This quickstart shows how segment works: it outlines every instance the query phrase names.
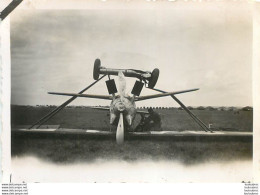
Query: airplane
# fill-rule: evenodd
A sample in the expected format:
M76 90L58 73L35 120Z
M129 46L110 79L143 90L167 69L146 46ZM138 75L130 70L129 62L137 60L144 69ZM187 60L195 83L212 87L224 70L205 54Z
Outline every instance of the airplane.
M110 125L114 125L117 126L116 133L116 142L119 144L123 144L126 131L130 131L133 127L133 122L137 113L147 113L143 111L137 111L135 102L156 98L175 95L199 90L198 88L178 91L169 92L165 92L157 94L142 96L140 94L144 84L146 84L148 88L153 88L158 80L159 74L159 69L155 69L151 72L147 71L143 71L131 69L110 69L101 67L101 62L97 58L94 64L93 79L98 80L100 74L108 75L109 79L106 83L110 95L98 95L78 93L68 93L52 92L48 92L48 94L57 95L68 96L72 96L72 98L80 97L89 98L93 98L107 100L111 100L110 108L97 108L95 109L110 110ZM137 77L140 81L137 80L132 90L132 96L126 93L126 77ZM114 75L118 76L118 82L119 86L118 92L114 79L110 79L110 75Z

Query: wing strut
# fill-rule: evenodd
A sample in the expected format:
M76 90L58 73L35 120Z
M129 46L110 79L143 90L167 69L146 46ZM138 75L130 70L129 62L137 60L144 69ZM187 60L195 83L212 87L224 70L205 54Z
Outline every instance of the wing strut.
M76 96L74 96L72 97L58 107L56 108L52 111L43 117L38 121L28 128L30 129L37 125L36 129L37 128L39 128L42 124L46 122L59 112L70 103L78 97ZM87 87L80 91L78 94L82 94L83 93L87 90L93 86L99 81L106 76L105 74L97 80L95 81Z
M187 112L199 126L207 132L208 131L209 131L212 133L214 132L208 128L205 123L204 123L196 116L183 104L180 100L173 95L170 96ZM162 93L168 93L165 91L153 88L151 89Z

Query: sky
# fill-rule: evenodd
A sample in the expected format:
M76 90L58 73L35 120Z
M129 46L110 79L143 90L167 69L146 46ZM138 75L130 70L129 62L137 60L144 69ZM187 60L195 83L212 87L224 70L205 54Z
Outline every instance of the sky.
M38 9L18 10L11 15L11 103L22 105L59 105L69 98L67 97L48 95L49 91L76 93L93 82L93 66L96 58L101 59L101 65L110 68L130 68L151 71L155 68L160 68L160 77L155 87L167 91L174 91L195 88L200 88L199 91L183 94L176 96L188 106L252 106L252 16L247 6L235 6L231 4L224 3L217 6L211 5L206 7L202 6L170 6L148 9L97 9L75 10L44 10ZM136 106L179 106L169 97L138 102ZM71 105L109 105L110 101L82 98L78 98ZM86 93L95 94L108 94L105 83L106 77ZM127 91L130 93L136 79L127 77ZM147 95L157 93L148 89L143 89L141 95Z

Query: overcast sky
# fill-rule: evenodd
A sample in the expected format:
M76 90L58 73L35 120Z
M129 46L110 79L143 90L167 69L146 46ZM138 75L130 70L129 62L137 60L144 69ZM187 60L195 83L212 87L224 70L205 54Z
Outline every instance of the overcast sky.
M59 104L69 98L58 96L48 95L47 91L68 92L78 92L93 81L93 63L96 58L100 58L103 66L111 68L131 68L151 71L156 67L160 69L160 75L156 88L168 91L180 90L200 87L199 91L176 96L187 105L196 106L241 106L252 105L252 64L251 60L252 54L252 20L251 15L247 8L227 7L223 6L204 9L199 5L197 8L186 7L169 9L82 10L18 10L11 16L11 57L12 69L11 80L12 104L29 105ZM169 97L138 102L137 106L179 106ZM72 104L77 105L108 105L110 101L79 98ZM108 94L104 80L87 92L93 94ZM127 78L128 91L131 92L135 79ZM148 89L144 89L140 95L146 95L156 93Z

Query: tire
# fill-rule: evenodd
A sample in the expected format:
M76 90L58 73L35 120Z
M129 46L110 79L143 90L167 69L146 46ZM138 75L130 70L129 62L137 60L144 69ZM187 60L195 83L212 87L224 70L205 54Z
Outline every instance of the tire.
M101 62L100 59L96 59L94 63L93 76L94 80L98 80L99 78L99 71L101 66Z
M151 78L149 79L148 88L154 88L154 87L156 84L159 77L159 69L155 68L152 72Z

